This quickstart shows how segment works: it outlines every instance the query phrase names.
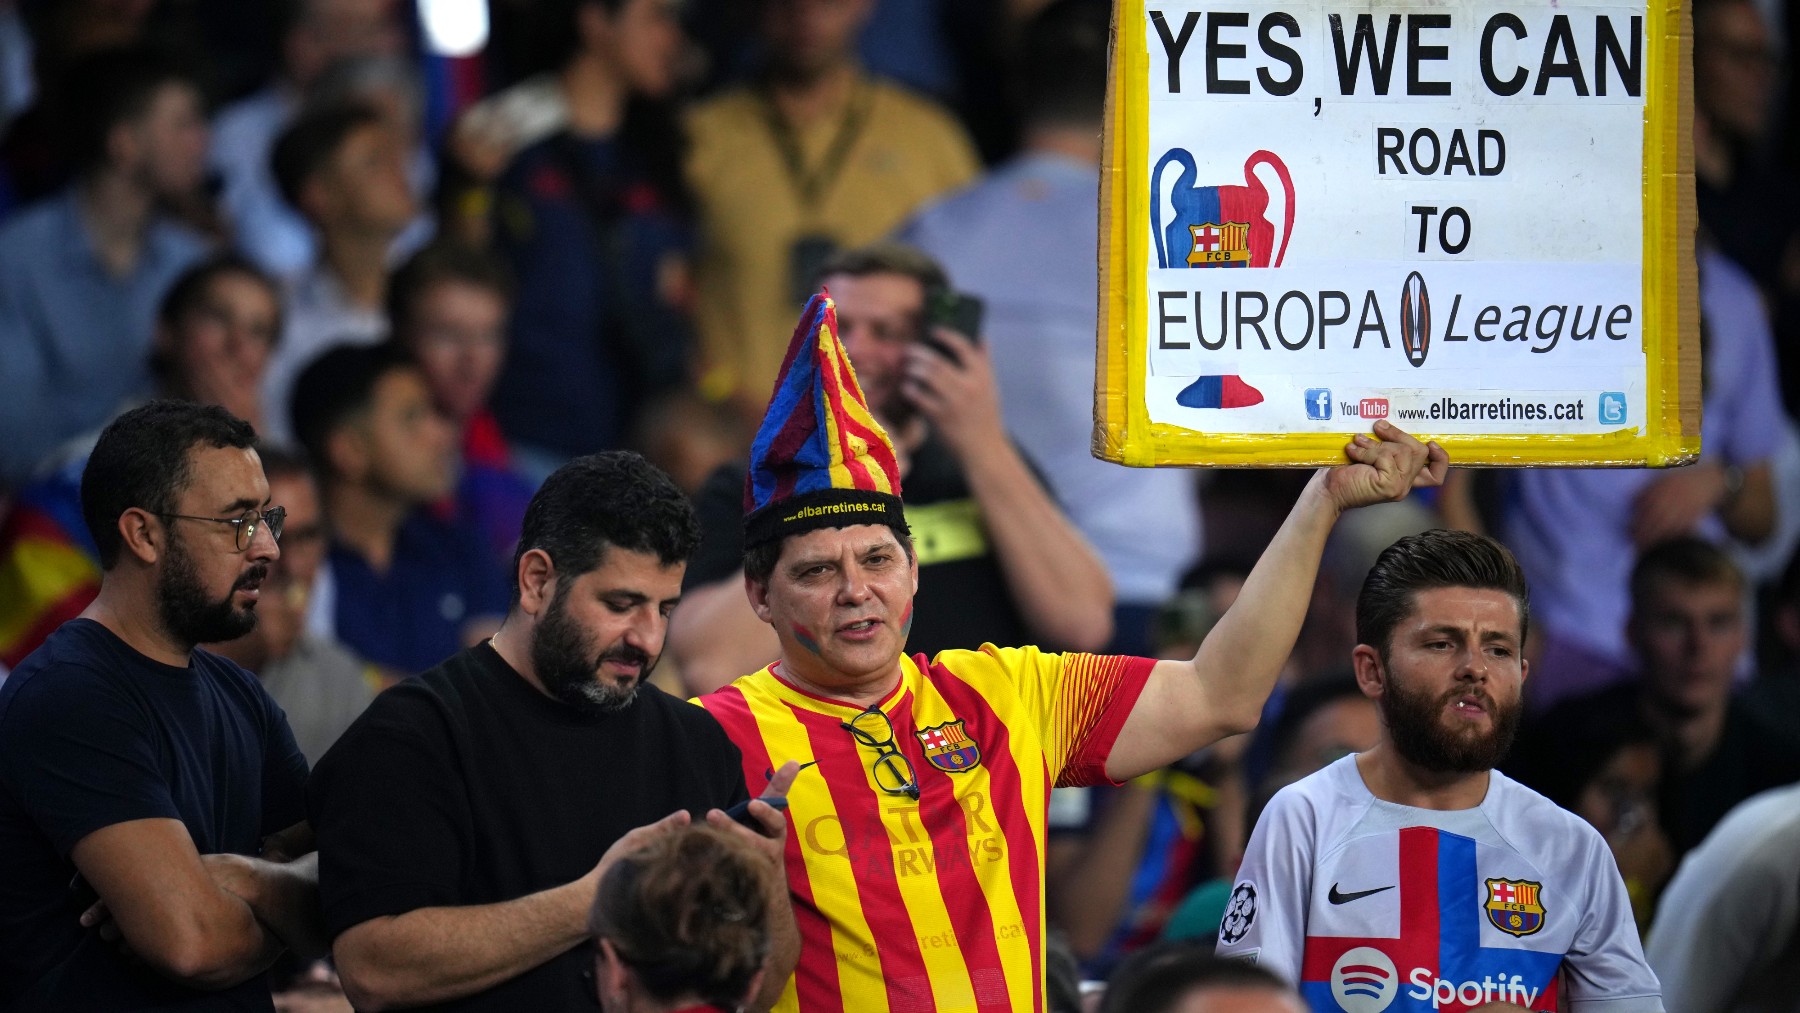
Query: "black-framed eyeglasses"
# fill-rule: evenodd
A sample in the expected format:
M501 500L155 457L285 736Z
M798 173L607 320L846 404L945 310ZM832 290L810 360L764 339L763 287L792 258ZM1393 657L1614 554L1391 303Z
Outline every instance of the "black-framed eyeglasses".
M167 513L159 515L166 519L182 519L231 525L234 529L236 547L239 552L246 551L254 540L259 525L266 525L272 538L279 543L284 527L287 513L284 506L276 506L266 510L249 509L236 518L225 518Z
M871 765L877 786L885 793L918 801L922 795L911 761L897 748L894 729L888 716L875 705L871 705L849 721L840 723L860 744L874 749L878 752Z

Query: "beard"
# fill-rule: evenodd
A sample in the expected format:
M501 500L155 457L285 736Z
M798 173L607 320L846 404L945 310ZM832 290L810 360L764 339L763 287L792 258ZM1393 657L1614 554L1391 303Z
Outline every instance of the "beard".
M589 715L603 715L624 709L634 701L638 690L657 660L639 649L623 643L602 650L568 614L565 599L566 586L559 586L544 617L537 627L530 650L532 664L540 682L554 698ZM639 676L626 687L603 681L598 674L607 662L633 663L639 665Z
M178 539L170 539L165 565L157 578L158 606L163 627L180 643L192 645L230 641L246 635L256 627L257 619L254 604L240 609L233 600L238 590L261 585L268 573L268 564L260 563L238 578L224 597L217 600L208 598L192 557Z
M1460 688L1438 696L1404 686L1388 668L1387 690L1378 701L1396 751L1407 761L1426 770L1443 773L1474 773L1492 770L1507 755L1516 735L1522 712L1522 702L1518 700L1503 706L1485 691ZM1473 727L1455 728L1445 723L1444 708L1450 700L1472 693L1478 697L1490 716L1492 726L1485 733Z

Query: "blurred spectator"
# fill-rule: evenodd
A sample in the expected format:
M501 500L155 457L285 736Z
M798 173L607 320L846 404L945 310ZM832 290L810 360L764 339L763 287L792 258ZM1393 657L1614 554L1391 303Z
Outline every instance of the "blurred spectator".
M337 641L305 630L306 607L326 552L324 518L315 481L301 457L266 446L260 452L272 503L287 510L279 559L272 564L262 586L256 627L244 637L206 647L253 672L286 716L296 742L310 765L315 763L374 698L375 684L367 667Z
M1630 636L1642 664L1641 682L1589 700L1590 711L1637 708L1656 731L1673 764L1664 777L1668 788L1662 803L1662 822L1677 856L1694 847L1732 806L1760 791L1800 779L1800 743L1732 693L1733 674L1749 631L1743 574L1719 548L1691 536L1657 544L1641 555L1631 576Z
M714 470L747 454L750 440L741 416L724 404L707 400L691 387L684 387L655 400L640 414L629 443L658 468L668 473L685 494L694 497Z
M304 370L295 386L293 428L318 470L331 537L329 557L335 588L337 636L357 654L399 676L419 673L492 632L507 606L506 581L472 528L437 520L428 507L454 489L453 427L434 410L420 367L393 346L336 346Z
M519 282L519 293L511 325L511 350L492 399L496 415L515 447L519 467L535 482L575 455L619 447L634 416L651 399L686 379L690 341L682 306L687 300L688 201L683 188L678 124L666 101L673 90L681 37L671 0L584 0L562 4L568 53L560 75L567 122L518 154L500 177L495 198L494 240Z
M100 54L146 45L148 19L157 5L156 0L66 0L51 3L26 1L7 25L5 82L9 100L21 103L10 107L4 140L0 140L0 206L6 210L45 198L66 186L80 167L71 163L77 155L65 136L69 116L81 116L82 82L89 72L88 64Z
M978 169L975 152L961 128L937 106L863 72L856 59L855 40L871 15L874 0L767 0L760 9L759 34L767 50L760 78L698 105L689 120L692 148L688 168L702 227L696 310L709 393L736 395L751 418L760 414L762 392L771 388L797 313L821 264L837 249L871 242L892 230L923 202L968 182Z
M1370 750L1380 740L1380 708L1361 692L1352 673L1341 673L1303 683L1287 693L1277 718L1268 728L1270 764L1255 785L1248 823L1254 825L1269 800L1279 790L1317 772L1345 756Z
M1244 961L1215 958L1208 948L1190 943L1175 943L1156 946L1127 961L1109 983L1099 1013L1304 1013L1306 1007L1291 987L1275 974Z
M410 57L390 54L353 56L333 64L308 92L305 109L342 105L364 105L377 112L394 137L399 139L416 211L406 228L394 239L389 251L389 262L397 262L429 242L435 233L435 221L427 201L438 183L437 157L425 139L425 104L428 98L419 64Z
M1021 61L1027 108L1026 151L972 188L922 212L904 231L903 236L940 259L958 283L987 301L987 332L1009 429L1019 435L1024 450L1041 464L1071 519L1103 557L1119 597L1111 653L1150 653L1150 623L1156 609L1173 594L1179 577L1200 555L1200 515L1192 473L1177 469L1124 469L1091 457L1097 300L1098 178L1110 32L1110 5L1104 0L1063 0L1049 6L1026 30Z
M1746 702L1781 725L1789 737L1800 742L1800 552L1795 552L1771 591L1760 628L1763 642L1757 678L1743 691Z
M0 125L10 124L14 117L29 108L37 93L37 84L32 65L34 42L18 0L4 0L0 5Z
M147 395L151 383L148 361L158 303L177 274L205 254L205 241L158 212L163 197L191 192L201 179L207 132L199 92L183 70L148 53L124 50L91 58L72 82L66 126L78 167L78 180L59 194L19 214L0 228L0 388L8 392L0 401L0 485L21 483L62 441L100 426L129 399Z
M1690 1013L1791 1013L1800 994L1800 812L1800 784L1759 793L1733 809L1687 857L1663 897L1645 952L1660 981L1669 1009Z
M374 344L386 336L388 324L384 314L392 243L412 218L417 208L406 180L401 139L373 107L358 104L326 105L302 114L278 139L271 160L282 194L316 228L320 243L319 260L289 281L287 319L280 348L265 383L265 400L275 436L287 440L288 403L295 377L321 352L340 343Z
M917 654L1037 640L1072 652L1097 650L1108 637L1111 594L1101 562L1069 522L1002 427L992 374L982 345L931 321L927 300L948 290L948 280L935 262L911 248L880 244L838 254L824 265L819 282L834 295L840 336L872 413L894 443L924 593L918 594L906 649ZM747 463L741 458L717 470L697 497L703 544L689 568L684 606L671 622L670 651L691 694L704 695L779 658L777 634L751 610L743 583L743 508Z
M496 179L521 151L566 130L580 136L608 136L618 132L631 103L666 99L675 87L676 63L682 40L676 3L666 0L546 0L535 13L534 56L550 67L498 92L472 107L454 129L450 149L462 168L478 181Z
M604 1013L658 1013L662 1011L747 1009L758 990L771 946L772 927L768 907L771 891L779 887L779 869L734 831L713 826L692 825L672 830L645 846L619 858L602 876L588 922L595 946L594 971L597 998Z
M262 432L266 420L261 395L262 381L279 337L282 321L281 295L275 281L236 252L217 253L181 274L161 303L150 363L161 396L183 398L205 404L218 404Z
M1773 343L1751 279L1718 252L1702 248L1699 264L1704 370L1701 460L1693 466L1662 471L1574 468L1525 469L1505 474L1499 532L1531 576L1533 608L1541 617L1545 649L1527 684L1527 702L1534 709L1626 679L1634 666L1625 634L1630 564L1640 550L1676 535L1697 534L1715 542L1731 537L1755 544L1773 531L1776 507L1770 463L1788 426L1776 388ZM1444 491L1447 502L1468 485L1468 471Z
M1563 702L1536 719L1526 722L1521 739L1504 766L1508 773L1560 806L1581 816L1604 837L1624 878L1640 934L1646 931L1660 891L1673 868L1673 855L1661 822L1660 797L1664 781L1664 757L1657 733L1636 708L1595 708L1579 698ZM1674 1003L1668 1008L1687 1009Z
M511 300L510 280L503 266L489 253L451 245L429 247L414 256L395 273L388 295L388 316L394 339L418 362L438 412L453 424L461 451L461 469L454 495L436 504L435 511L442 520L462 519L476 528L500 569L510 570L520 526L533 488L512 469L508 447L486 403L506 353L505 328Z
M399 55L405 42L397 17L401 0L278 0L281 69L276 78L260 91L219 111L210 161L224 184L222 200L235 226L240 246L267 269L284 276L304 270L317 259L316 242L304 218L282 195L270 166L270 155L279 134L298 113L307 94L332 65L354 57Z
M262 416L259 398L261 379L279 326L280 306L274 283L240 256L221 253L189 269L172 284L159 310L151 358L159 395L221 405L238 417L256 424ZM65 443L51 470L24 486L0 527L0 616L0 665L16 665L61 623L78 615L97 594L101 577L97 551L80 515L80 480L98 429Z
M1693 141L1696 203L1701 225L1721 250L1754 278L1767 303L1780 355L1780 385L1790 409L1800 404L1800 358L1789 345L1800 336L1800 212L1787 197L1800 181L1774 164L1769 142L1776 85L1781 75L1780 54L1756 0L1701 0L1693 5Z

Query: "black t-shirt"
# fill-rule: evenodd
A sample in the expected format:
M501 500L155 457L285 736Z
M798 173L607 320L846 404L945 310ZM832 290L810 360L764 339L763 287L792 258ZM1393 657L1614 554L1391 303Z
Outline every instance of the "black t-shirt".
M913 454L901 488L920 569L920 589L914 600L914 619L906 651L931 656L948 649L978 649L982 644L1011 645L1034 642L1007 584L976 503L957 460L933 434ZM688 567L683 587L692 588L737 576L743 565L743 494L748 465L738 461L718 467L696 495L695 505L704 537Z
M599 717L585 714L537 692L485 643L382 693L319 762L307 787L308 809L319 843L321 901L331 937L368 920L428 907L480 905L507 901L571 882L590 872L608 847L628 831L684 808L697 815L747 799L739 752L709 713L646 684L629 708ZM591 949L579 947L485 992L430 1009L466 1011L592 1010Z
M1800 746L1786 732L1735 697L1729 703L1725 723L1713 753L1691 772L1671 772L1665 779L1662 822L1678 857L1695 847L1734 806L1757 793L1800 780Z
M132 1010L271 1011L267 977L260 975L226 991L206 992L188 988L122 959L113 946L78 925L79 903L69 889L76 870L69 856L78 841L105 827L150 817L182 820L200 853L257 854L263 838L302 820L306 764L280 711L252 675L227 660L196 649L187 668L169 667L142 656L97 622L79 619L64 624L0 686L0 923L0 1008L12 1011Z

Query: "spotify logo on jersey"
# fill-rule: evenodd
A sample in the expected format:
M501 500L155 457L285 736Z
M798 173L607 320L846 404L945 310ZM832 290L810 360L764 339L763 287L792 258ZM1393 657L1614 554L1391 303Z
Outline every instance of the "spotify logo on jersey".
M1395 965L1385 953L1372 947L1357 947L1345 952L1333 967L1330 982L1333 997L1345 1013L1380 1013L1388 1008L1398 992L1398 977Z

